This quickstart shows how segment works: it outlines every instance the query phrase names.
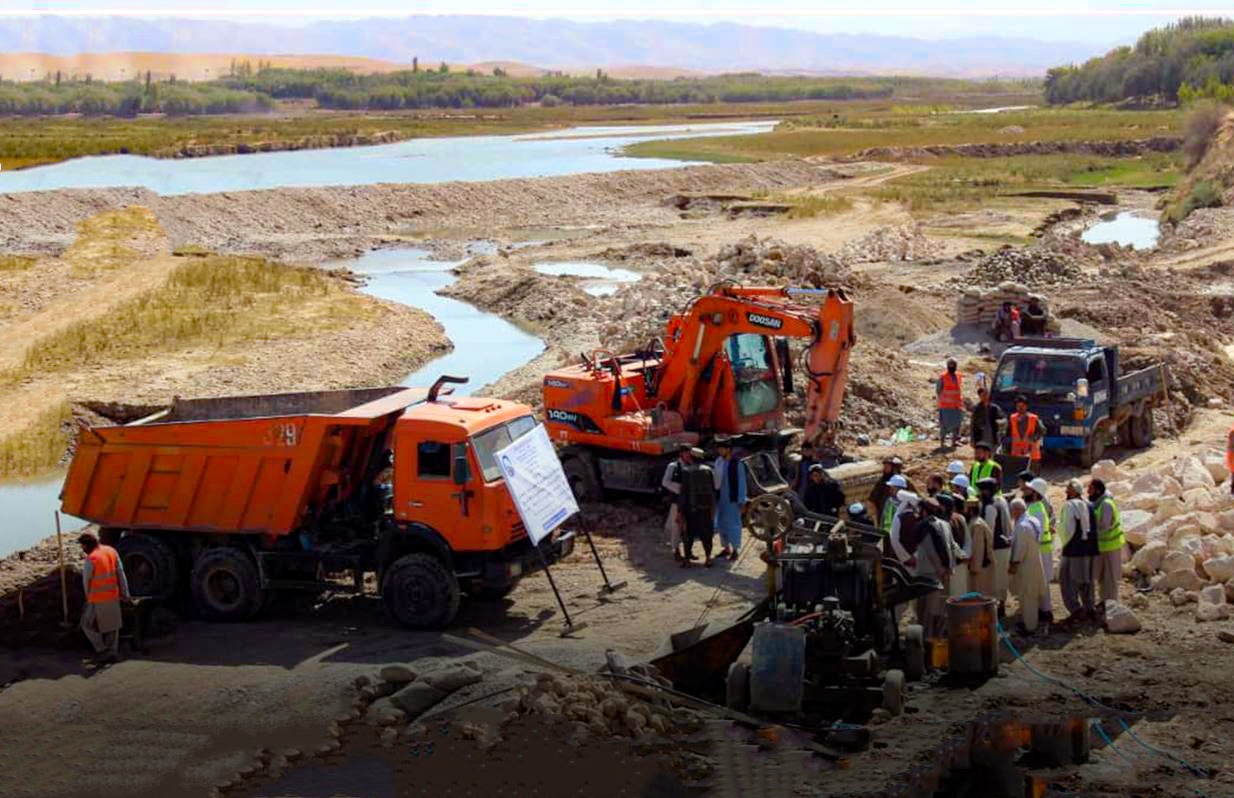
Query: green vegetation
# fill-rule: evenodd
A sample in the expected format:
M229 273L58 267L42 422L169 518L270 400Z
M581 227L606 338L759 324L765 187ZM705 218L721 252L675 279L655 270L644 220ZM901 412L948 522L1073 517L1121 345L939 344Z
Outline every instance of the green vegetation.
M1187 193L1177 201L1168 206L1165 213L1166 218L1176 222L1183 220L1193 211L1200 208L1217 207L1223 205L1223 190L1220 184L1211 180L1200 180L1195 182Z
M74 113L92 116L108 116L131 117L144 113L161 113L173 115L208 114L228 114L269 110L273 105L271 98L260 93L235 89L212 83L156 82L149 79L124 82L69 81L49 76L45 80L29 82L5 82L0 85L0 114L36 116Z
M1133 111L1064 108L1037 108L993 114L929 112L907 116L890 104L855 104L851 106L831 105L823 113L787 119L769 134L703 138L683 141L646 141L627 146L625 153L637 157L667 157L718 162L726 160L762 160L782 157L849 156L871 147L916 147L968 144L1001 144L1040 141L1103 140L1137 139L1179 134L1183 117L1177 110Z
M1177 101L1188 102L1203 98L1223 100L1234 99L1234 23L1231 19L1183 18L1177 23L1145 32L1133 47L1119 47L1080 66L1061 66L1048 70L1044 89L1046 102L1053 104L1065 104L1079 101L1109 103L1157 96L1171 102Z
M341 289L329 276L319 270L289 266L256 258L212 256L188 260L173 271L166 284L129 302L102 317L77 323L32 344L21 366L0 376L0 382L11 382L33 375L196 347L220 347L241 342L282 338L305 330L324 331L370 312L362 299Z
M36 475L57 465L64 454L66 447L65 427L71 423L73 418L71 407L67 401L63 401L42 411L31 425L14 434L0 440L0 478L5 478Z
M846 196L831 194L824 195L802 194L795 194L789 195L781 194L770 197L772 201L785 203L792 206L786 215L790 218L809 218L838 215L850 211L854 206L852 199Z
M1163 185L1177 181L1181 165L1179 156L1156 154L1135 159L1104 158L1070 155L1050 155L979 159L955 157L937 159L931 169L894 180L874 190L871 194L880 201L900 203L915 213L945 210L964 210L982 206L998 196L1026 191L1060 189L1098 185L1136 187Z

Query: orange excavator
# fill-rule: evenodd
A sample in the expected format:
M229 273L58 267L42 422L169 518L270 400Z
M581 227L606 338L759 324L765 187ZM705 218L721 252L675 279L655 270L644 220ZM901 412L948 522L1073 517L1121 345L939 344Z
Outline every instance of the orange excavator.
M566 474L580 500L598 499L606 489L650 494L658 490L664 467L683 444L704 445L717 436L733 437L737 446L749 453L745 460L756 487L765 493L787 488L783 473L788 445L800 434L803 450L823 459L819 453L834 451L834 433L846 386L849 355L855 342L852 303L842 290L741 286L721 282L668 321L664 338L635 353L616 355L601 349L582 357L582 362L546 374L542 387L549 436L563 445L560 454ZM789 428L785 418L786 396L794 393L789 338L809 339L805 354L808 378L805 429Z

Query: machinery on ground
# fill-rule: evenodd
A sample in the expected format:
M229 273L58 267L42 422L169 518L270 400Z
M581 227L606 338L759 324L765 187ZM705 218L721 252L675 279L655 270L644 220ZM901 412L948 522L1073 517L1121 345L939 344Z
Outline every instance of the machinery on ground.
M442 386L467 380L442 376L429 391L399 387L176 401L169 409L128 425L84 429L62 492L63 512L100 524L103 540L118 547L133 595L165 597L186 591L199 614L213 620L240 620L254 616L274 591L340 589L348 576L353 590L361 591L365 573L376 572L386 610L400 623L415 628L446 626L455 615L463 592L480 597L505 595L526 572L566 555L573 547L571 532L542 541L539 553L533 548L497 466L494 453L537 426L529 406L486 398L441 396Z
M564 446L559 452L567 475L580 500L597 499L605 489L654 494L666 464L682 444L701 444L716 435L735 436L753 480L752 492L776 491L787 486L781 474L787 445L800 435L803 448L835 464L834 433L846 385L849 354L854 344L853 305L842 290L739 286L723 282L693 301L689 307L669 320L663 340L650 343L643 351L619 355L600 350L582 358L582 363L547 373L542 388L549 436ZM809 339L804 359L808 376L804 430L786 426L785 397L795 391L788 338ZM804 304L808 297L822 298L818 305Z
M1009 415L1015 411L1015 396L1025 395L1031 412L1037 414L1046 427L1042 450L1075 454L1086 468L1102 458L1108 445L1118 444L1139 449L1150 446L1154 435L1153 408L1167 400L1167 378L1164 364L1159 363L1125 374L1121 372L1118 346L1101 346L1091 340L1068 338L1021 339L1001 353L993 381L991 399Z
M863 721L871 710L880 706L897 715L903 707L905 681L920 679L926 668L926 647L921 626L909 626L902 636L895 622L894 607L943 588L937 580L911 576L895 558L883 556L880 533L873 528L809 512L789 495L768 494L753 499L747 509L747 529L767 545L769 597L728 628L675 637L673 650L652 662L680 689L715 696L720 688L729 708L822 722L839 719ZM750 662L736 661L752 639Z

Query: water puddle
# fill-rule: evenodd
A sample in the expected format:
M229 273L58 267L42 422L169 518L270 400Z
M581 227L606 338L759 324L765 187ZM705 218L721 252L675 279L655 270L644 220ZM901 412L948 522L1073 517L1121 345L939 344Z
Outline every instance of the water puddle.
M1157 221L1151 218L1139 216L1131 212L1120 212L1110 217L1103 217L1103 220L1091 226L1082 233L1081 238L1085 243L1094 244L1114 243L1125 246L1131 246L1138 250L1153 249L1157 244L1160 233Z
M534 268L538 273L551 276L570 276L583 278L581 286L584 291L593 296L608 296L614 294L622 284L629 284L640 281L642 274L625 269L610 267L600 263L581 261L556 261L535 264Z
M64 482L65 472L60 470L35 479L0 482L0 512L5 520L0 529L0 557L27 548L53 533L55 529L54 514L60 505L59 494ZM62 516L62 529L68 532L82 526L86 523L70 516Z

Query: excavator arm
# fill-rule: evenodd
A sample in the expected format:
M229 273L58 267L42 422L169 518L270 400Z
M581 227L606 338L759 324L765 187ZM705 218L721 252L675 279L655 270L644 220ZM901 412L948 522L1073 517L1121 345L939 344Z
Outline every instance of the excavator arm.
M695 300L685 313L675 317L669 325L665 359L656 391L657 399L679 409L683 417L696 424L705 399L700 402L698 387L703 377L722 357L726 341L734 334L745 333L810 339L805 353L809 382L806 406L805 445L813 446L829 442L840 411L847 380L848 359L854 340L852 303L841 290L735 286L724 284ZM823 296L818 307L796 301L796 297Z

